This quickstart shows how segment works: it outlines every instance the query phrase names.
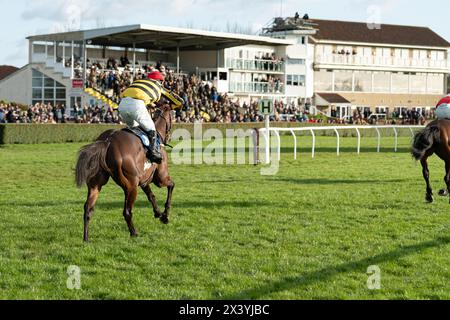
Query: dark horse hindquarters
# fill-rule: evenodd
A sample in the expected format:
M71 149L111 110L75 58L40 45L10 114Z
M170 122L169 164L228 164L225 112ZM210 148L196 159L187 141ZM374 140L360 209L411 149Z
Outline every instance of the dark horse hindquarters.
M444 179L448 190L442 190L439 194L446 195L450 193L450 149L449 145L450 129L450 120L436 120L429 124L426 128L415 135L411 151L412 155L416 160L421 162L423 176L426 183L426 202L434 202L432 189L429 178L428 158L434 154L435 154L445 162L445 167L446 173Z
M437 123L433 123L428 126L423 130L415 134L413 142L413 146L411 152L413 157L418 161L422 159L422 158L429 149L432 148L434 143L440 140L440 133L439 128Z

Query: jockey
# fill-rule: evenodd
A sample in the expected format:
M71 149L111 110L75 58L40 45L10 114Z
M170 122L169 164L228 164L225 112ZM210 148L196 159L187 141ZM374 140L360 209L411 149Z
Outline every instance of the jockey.
M435 113L438 119L450 119L450 95L447 95L447 96L441 99L437 104Z
M159 146L159 137L156 131L155 125L152 118L147 110L147 106L159 102L162 96L168 99L173 108L178 108L182 106L183 101L175 95L167 91L164 87L165 78L159 71L155 71L148 74L148 80L138 80L133 82L131 86L126 89L122 94L122 99L119 105L119 113L128 126L133 127L139 127L143 129L149 138L150 144L147 156L151 162L157 163L161 163L162 157Z

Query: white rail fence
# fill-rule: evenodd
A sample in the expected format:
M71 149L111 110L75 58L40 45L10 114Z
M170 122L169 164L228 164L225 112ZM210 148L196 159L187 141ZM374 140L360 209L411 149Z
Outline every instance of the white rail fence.
M315 127L287 128L268 128L269 136L267 133L267 128L263 128L259 129L260 136L262 136L264 140L265 160L265 164L270 164L271 158L271 148L270 137L273 133L277 142L276 146L277 158L279 162L281 158L281 140L280 133L290 133L294 139L294 159L297 160L297 153L298 137L295 132L310 132L312 136L312 157L315 158L316 146L316 131L334 131L336 135L337 151L338 157L340 153L341 138L340 131L356 130L357 136L357 153L360 154L361 150L361 130L374 130L377 134L377 152L380 152L381 148L381 130L386 129L393 130L395 142L394 151L398 152L398 145L399 129L409 129L412 138L415 134L414 130L422 129L426 126L398 125L393 125L389 126L337 126ZM255 154L259 153L259 149L255 150Z

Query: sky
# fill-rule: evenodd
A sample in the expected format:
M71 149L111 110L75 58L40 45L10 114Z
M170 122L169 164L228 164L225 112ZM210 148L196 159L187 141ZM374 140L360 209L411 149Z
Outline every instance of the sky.
M302 16L307 12L311 18L366 22L424 26L429 27L446 39L450 41L450 25L448 15L450 8L450 2L445 0L283 0L229 0L225 1L213 0L82 0L0 0L2 15L0 19L0 65L10 65L21 67L28 62L28 47L26 36L80 29L87 29L134 24L144 24L181 27L220 31L228 31L236 26L255 33L277 16L294 16L296 11Z

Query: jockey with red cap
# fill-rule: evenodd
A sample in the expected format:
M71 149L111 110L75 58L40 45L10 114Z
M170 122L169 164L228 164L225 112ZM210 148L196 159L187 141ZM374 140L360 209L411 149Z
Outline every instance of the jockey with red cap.
M437 118L440 119L450 119L450 95L447 95L447 96L441 99L437 104L435 113Z
M159 137L156 131L155 125L152 118L147 110L147 106L159 102L162 97L166 98L174 109L182 106L184 101L176 95L167 91L164 87L165 77L159 71L155 71L148 74L148 80L135 80L132 85L122 92L122 99L119 105L119 112L122 118L129 127L141 127L149 138L150 142L149 150L147 156L151 162L157 163L161 163L162 157L159 147Z

